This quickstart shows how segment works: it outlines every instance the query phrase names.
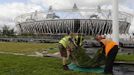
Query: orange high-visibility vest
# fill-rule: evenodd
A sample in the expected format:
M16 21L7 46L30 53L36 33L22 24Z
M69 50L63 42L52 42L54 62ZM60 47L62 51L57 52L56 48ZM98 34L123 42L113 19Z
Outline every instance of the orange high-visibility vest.
M105 46L105 50L106 56L107 56L111 49L116 45L117 45L117 43L111 40L106 39L102 39L101 41Z

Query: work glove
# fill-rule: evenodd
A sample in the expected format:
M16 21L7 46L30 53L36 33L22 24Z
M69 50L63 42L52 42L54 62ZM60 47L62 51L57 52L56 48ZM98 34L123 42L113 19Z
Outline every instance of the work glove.
M65 70L69 70L68 66L67 65L63 65L63 69Z

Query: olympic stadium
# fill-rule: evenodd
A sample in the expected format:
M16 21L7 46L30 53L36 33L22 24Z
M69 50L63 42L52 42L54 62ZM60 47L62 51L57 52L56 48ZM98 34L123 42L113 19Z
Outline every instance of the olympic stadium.
M15 22L16 20L16 25L20 34L24 34L26 33L38 35L38 36L41 35L43 36L47 34L54 35L62 34L66 34L70 32L78 33L82 33L84 35L94 35L92 36L99 34L111 34L112 32L112 17L111 10L109 9L103 9L99 6L95 7L97 8L85 9L79 9L76 4L74 4L71 9L65 9L55 10L51 5L48 10L49 11L36 11L31 13L23 14L17 17L16 16ZM127 34L129 30L130 26L130 23L133 16L129 13L123 12L124 11L119 11L119 30L120 34Z
M55 40L57 41L62 38L62 37L70 32L79 33L83 34L85 37L88 36L94 36L98 34L100 34L111 35L112 31L112 13L110 9L103 9L99 6L95 7L97 8L85 9L79 9L75 3L74 4L71 9L58 9L60 10L53 9L53 8L51 5L47 11L36 11L31 13L23 14L17 17L16 18L15 20L16 24L19 34L32 34L41 40L41 41L44 40L46 41L48 38L49 42L51 40ZM133 17L133 15L129 13L121 11L119 11L119 32L120 35L124 34L128 34L129 30L131 24L130 24ZM134 45L132 42L132 41L125 40L125 42L123 38L123 43L120 45L124 45L126 47L134 47ZM122 37L123 36L120 36L120 40ZM119 41L122 42L122 40Z
M0 41L9 42L28 42L47 43L56 43L64 36L70 32L79 33L80 33L84 36L83 47L87 49L87 51L91 52L91 53L97 50L96 48L97 48L101 47L100 43L95 40L94 41L94 36L98 35L99 34L103 34L107 36L107 38L112 38L111 34L112 32L112 17L111 10L109 9L103 9L99 6L95 7L97 8L85 9L79 9L75 3L74 6L70 9L63 9L57 10L52 8L52 6L51 5L47 11L36 11L31 13L23 14L17 17L16 18L15 20L18 31L21 36L18 36L14 38L0 38ZM119 11L118 16L119 14L118 20L119 18L119 41L120 53L129 54L134 54L134 36L130 37L129 33L129 29L131 25L132 24L130 24L133 17L133 15L129 13L121 11ZM24 36L20 34L22 34L27 34ZM128 36L125 35L127 34Z

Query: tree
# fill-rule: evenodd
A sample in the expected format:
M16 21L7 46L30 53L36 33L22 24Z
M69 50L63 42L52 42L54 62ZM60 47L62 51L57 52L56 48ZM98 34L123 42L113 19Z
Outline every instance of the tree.
M6 25L5 24L2 28L2 35L5 36L14 36L15 32L13 27L13 29L10 29L10 27Z

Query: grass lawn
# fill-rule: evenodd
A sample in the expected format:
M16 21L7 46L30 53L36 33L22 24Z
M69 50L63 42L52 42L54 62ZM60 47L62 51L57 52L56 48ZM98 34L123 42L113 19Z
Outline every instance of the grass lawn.
M47 49L49 53L53 53L58 51L57 45L59 44L55 43L26 43L12 42L0 42L0 51L5 52L10 52L21 53L28 54L32 54L36 51L42 51L46 49ZM116 58L116 60L121 61L134 61L134 55L118 55Z
M134 55L117 55L116 60L119 61L132 62L134 62Z
M57 52L57 43L26 43L12 42L0 42L0 51L5 52L13 52L18 53L31 54L35 52L36 51L42 51L47 49L49 53L52 53Z
M0 75L102 75L104 74L87 73L78 72L70 71L66 71L62 70L62 66L61 59L56 58L44 57L40 58L42 57L35 57L21 56L6 54L0 54ZM36 51L42 51L46 49L47 49L49 53L53 53L58 51L57 44L58 43L24 43L4 42L0 42L0 51L3 52L11 52L20 53L31 54L35 52ZM134 55L118 55L116 58L116 60L127 61L134 61Z
M78 72L70 71L66 71L62 70L61 60L57 58L52 58L46 57L48 58L42 57L44 58L38 57L34 57L20 56L12 55L4 54L0 54L0 75L99 75L101 74L89 73Z

